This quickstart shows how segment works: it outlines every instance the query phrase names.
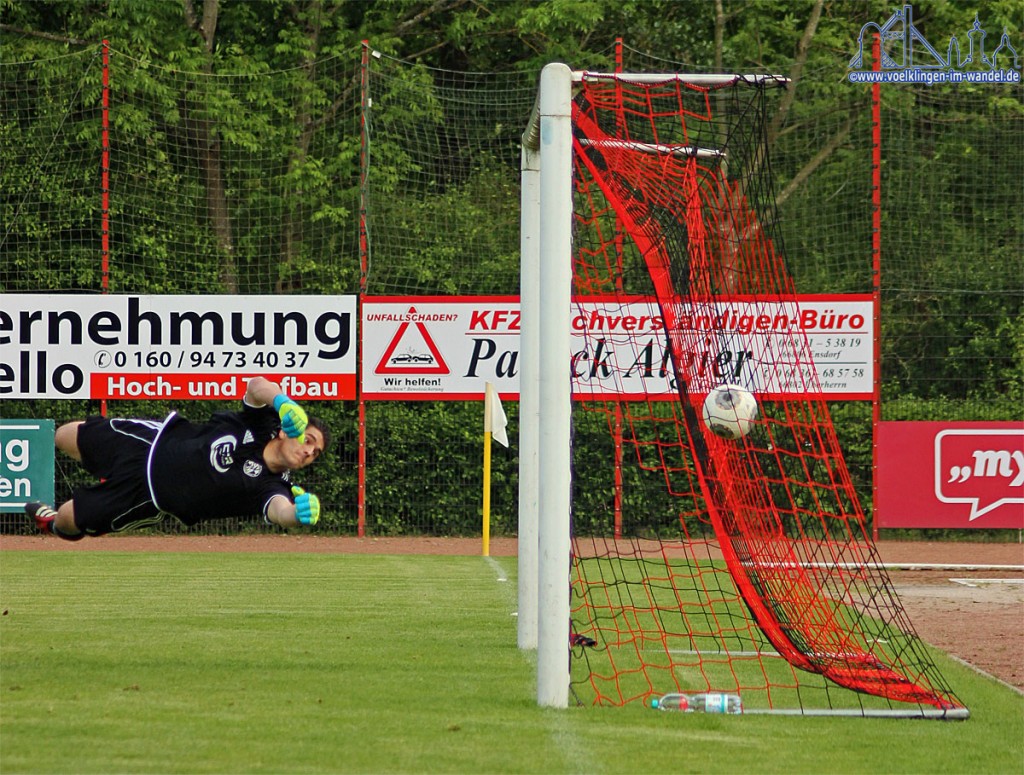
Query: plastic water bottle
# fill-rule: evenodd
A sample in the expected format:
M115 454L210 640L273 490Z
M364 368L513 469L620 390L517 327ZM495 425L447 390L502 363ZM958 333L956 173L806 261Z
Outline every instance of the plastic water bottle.
M721 714L742 714L742 703L739 695L714 692L709 693L691 694L672 693L666 694L659 698L653 698L650 702L651 707L664 711L701 712Z

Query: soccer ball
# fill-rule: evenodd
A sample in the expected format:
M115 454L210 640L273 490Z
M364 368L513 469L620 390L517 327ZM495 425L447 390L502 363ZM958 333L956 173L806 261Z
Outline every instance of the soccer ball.
M703 420L708 429L719 437L730 440L736 440L748 434L758 415L758 404L753 395L743 387L730 384L725 384L714 388L705 399L703 406Z

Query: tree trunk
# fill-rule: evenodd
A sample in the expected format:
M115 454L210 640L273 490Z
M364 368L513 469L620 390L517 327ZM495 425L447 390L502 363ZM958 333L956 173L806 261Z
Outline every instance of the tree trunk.
M765 143L756 148L743 178L728 182L728 170L723 170L723 182L730 187L727 194L730 210L742 214L750 205L747 200L748 188L757 177L765 173L764 167L771 152L771 148L792 106L807 58L810 46L820 21L824 0L816 0L798 45L797 55L788 75L790 81L777 109L767 125ZM719 245L728 253L723 264L734 268L721 276L722 287L717 290L723 293L733 293L738 290L740 281L739 270L741 266L738 255L742 245L757 238L761 225L758 219L751 220L739 219L738 223L745 223L740 234L730 218L723 218L720 222ZM715 0L715 57L717 63L721 60L726 18L721 0ZM806 179L842 141L848 131L848 127L838 140L825 146L826 152L815 157L794 181L797 186ZM792 184L784 193L787 198L794 190ZM772 203L776 208L781 202L777 199Z
M197 118L193 123L205 185L208 214L215 237L220 259L219 278L222 289L225 293L238 293L238 273L222 161L221 144L214 121L209 118ZM187 24L201 36L207 55L201 71L210 76L213 72L212 56L219 12L219 0L204 0L202 20L197 19L192 0L183 0L183 8Z
M275 284L275 291L279 293L301 290L301 279L297 275L296 268L303 242L301 231L304 221L302 203L305 199L305 192L301 189L287 192L285 200L292 205L284 211L282 227L283 243L282 270ZM316 127L310 114L307 89L300 89L294 104L295 121L299 129L297 142L290 155L289 170L294 172L305 164ZM307 35L309 44L303 67L306 83L312 89L316 76L316 56L319 49L319 39L321 28L322 0L310 0L305 13Z

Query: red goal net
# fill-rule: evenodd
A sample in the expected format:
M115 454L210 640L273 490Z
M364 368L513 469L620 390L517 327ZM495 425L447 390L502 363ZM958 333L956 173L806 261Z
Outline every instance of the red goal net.
M600 465L599 454L616 461L607 492L573 493L572 631L574 635L573 690L582 703L621 704L675 691L724 691L740 693L746 711L941 715L964 711L909 621L874 546L844 459L821 384L776 225L766 129L768 102L780 82L769 77L706 78L584 75L573 106L575 204L573 237L575 317L598 345L574 356L574 466ZM701 405L711 389L732 382L756 395L760 414L748 433L737 439L720 438L702 421ZM658 321L659 332L627 322Z

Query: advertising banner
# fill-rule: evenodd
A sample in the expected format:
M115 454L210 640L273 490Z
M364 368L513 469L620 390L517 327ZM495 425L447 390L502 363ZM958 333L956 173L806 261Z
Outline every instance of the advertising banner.
M261 375L276 379L292 397L320 400L352 399L356 394L356 296L183 296L7 294L0 296L0 400L16 398L162 399L179 400L237 399L244 395L247 377Z
M873 327L871 296L800 296L797 302L774 302L738 297L674 311L673 327L682 344L683 368L690 376L691 387L704 392L724 381L741 384L767 398L796 397L821 390L831 399L871 399L873 382L872 338ZM364 297L362 303L362 390L366 399L480 399L487 381L492 382L503 397L518 397L520 312L518 297ZM666 343L666 322L654 299L637 296L626 301L588 297L573 304L571 327L574 388L576 398L623 400L652 397L670 400L678 397Z
M879 426L876 519L882 528L1024 528L1024 425L1019 423L971 422L881 422Z
M0 512L22 512L26 502L37 501L49 504L54 503L54 490L55 452L54 445L55 425L53 420L15 419L0 419Z

